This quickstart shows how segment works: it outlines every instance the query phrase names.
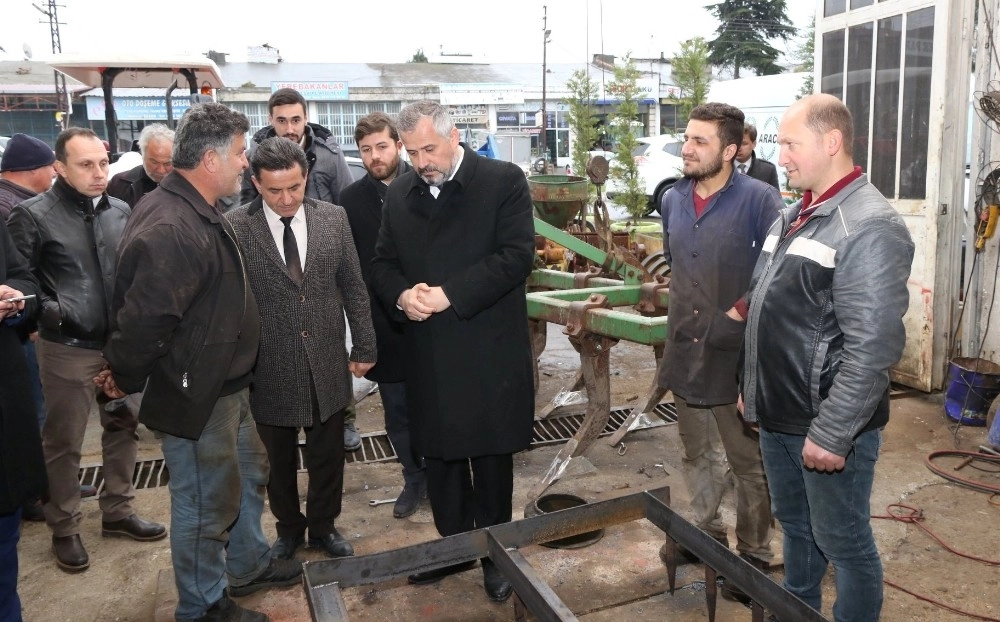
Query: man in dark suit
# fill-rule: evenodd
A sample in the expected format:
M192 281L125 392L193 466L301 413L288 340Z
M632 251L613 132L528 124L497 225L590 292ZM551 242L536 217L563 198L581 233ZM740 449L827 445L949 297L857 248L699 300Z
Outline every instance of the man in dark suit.
M372 268L374 291L394 319L407 323L404 352L407 401L415 450L425 459L429 498L437 530L444 536L510 521L512 515L513 453L525 449L531 440L534 405L532 363L525 299L525 281L531 271L534 255L533 209L524 173L514 164L482 157L459 142L459 134L444 107L427 99L409 105L398 114L397 129L415 170L398 177L388 188ZM505 601L513 587L487 558L483 560L484 586L492 601ZM473 561L409 576L410 584L428 583L471 567Z
M737 172L745 174L769 184L780 191L777 170L774 164L768 161L757 158L755 152L757 137L757 130L754 125L747 122L744 125L744 133L742 142L737 152L734 165Z
M308 167L305 151L295 142L277 136L261 141L251 160L254 184L260 194L253 201L226 214L246 255L248 277L261 314L261 341L250 399L252 412L271 464L268 494L278 536L271 553L275 558L290 559L304 542L307 526L310 546L324 549L331 557L353 556L353 548L333 525L341 510L344 462L344 413L352 398L351 373L361 378L376 362L375 334L371 320L368 297L345 212L338 206L305 197ZM306 430L305 461L309 476L305 516L300 510L297 480L299 428ZM354 345L349 357L346 349L345 310Z
M371 287L371 263L382 218L383 201L390 183L399 176L412 168L400 159L401 142L391 118L383 112L374 112L360 119L356 125L355 139L368 174L342 190L341 202L347 214L365 282ZM403 367L403 324L393 321L385 307L372 294L371 313L377 339L378 363L365 375L368 379L377 382L384 410L386 432L402 467L404 486L393 508L394 518L405 518L415 513L421 500L426 498L426 478L422 459L414 453L406 404L406 390Z

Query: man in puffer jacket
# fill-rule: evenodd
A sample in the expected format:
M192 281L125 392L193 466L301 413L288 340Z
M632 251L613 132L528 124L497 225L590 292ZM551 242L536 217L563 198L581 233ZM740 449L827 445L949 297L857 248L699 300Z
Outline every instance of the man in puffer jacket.
M785 587L818 611L821 607L821 583L829 562L835 566L837 598L832 611L837 621L878 621L882 603L882 567L870 523L870 499L883 428L889 417L889 369L900 359L906 339L902 318L908 307L908 280L915 248L902 218L852 162L853 120L845 104L830 95L820 94L801 99L788 109L779 126L780 164L786 168L789 184L805 192L801 201L782 211L766 238L752 281L748 307L740 312L747 320L742 387L746 421L760 427L761 449L775 516L784 528Z
M307 178L306 197L333 204L339 204L340 191L352 183L353 179L340 146L333 138L331 132L323 126L308 122L306 101L300 93L293 89L283 88L274 92L268 102L269 120L271 125L256 132L248 148L247 156L250 161L257 147L264 139L276 136L282 136L300 144L306 152L309 169ZM250 168L244 174L239 205L245 205L257 197L258 193L251 180Z

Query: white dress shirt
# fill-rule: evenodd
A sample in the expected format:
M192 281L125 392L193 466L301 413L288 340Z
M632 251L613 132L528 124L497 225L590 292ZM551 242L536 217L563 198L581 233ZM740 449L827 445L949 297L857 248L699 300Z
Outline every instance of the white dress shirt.
M305 271L307 248L307 228L304 208L300 205L292 219L290 226L295 236L298 249L301 267ZM284 253L284 230L285 226L280 219L282 217L265 204L264 209L265 216L280 256L285 260Z

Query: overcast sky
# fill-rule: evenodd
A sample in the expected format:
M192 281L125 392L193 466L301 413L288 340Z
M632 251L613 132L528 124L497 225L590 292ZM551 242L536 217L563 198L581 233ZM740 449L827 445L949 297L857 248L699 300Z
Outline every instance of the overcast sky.
M230 61L245 61L247 47L266 43L278 49L287 62L405 62L421 47L429 58L441 52L472 54L487 62L542 62L543 6L547 6L548 27L552 32L547 52L549 63L584 63L595 53L648 58L675 54L681 41L700 35L712 39L717 25L705 7L715 1L695 0L514 0L421 3L396 0L339 0L255 3L208 0L58 0L62 52L78 54L122 53L151 54L202 53L211 49L229 53ZM49 22L32 4L47 8L46 0L0 0L0 46L7 51L6 59L20 60L24 43L29 45L36 59L44 60L51 50ZM805 31L817 5L814 0L786 0L790 18L796 27ZM793 52L798 42L786 47Z

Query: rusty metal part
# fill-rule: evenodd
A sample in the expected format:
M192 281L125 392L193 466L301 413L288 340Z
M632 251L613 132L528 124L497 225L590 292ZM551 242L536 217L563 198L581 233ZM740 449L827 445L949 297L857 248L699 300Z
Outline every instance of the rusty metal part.
M569 306L569 317L563 332L571 337L582 335L585 322L584 317L590 309L609 308L607 296L600 294L592 294L585 300L572 302Z
M536 620L567 621L578 619L519 551L530 545L645 518L664 531L668 543L680 543L706 564L706 600L710 619L714 619L715 578L720 574L750 596L752 614L756 621L765 607L780 619L801 622L825 622L826 618L669 508L669 488L663 487L455 535L394 550L354 557L305 562L303 578L312 617L317 622L344 622L349 618L341 590L349 587L382 583L414 573L489 557L512 585L516 594L514 602L515 619L526 620L529 613ZM668 580L672 594L676 579L675 562L672 573L668 567ZM668 555L677 553L668 545Z
M609 167L609 161L604 157L599 155L590 158L586 166L586 172L590 182L598 186L604 185L608 179Z
M561 407L556 404L555 400L553 400L548 404L536 415L536 419L546 419L556 410ZM576 375L568 390L571 392L578 391L585 386L583 373L581 369Z
M827 619L773 581L759 570L686 520L665 504L647 499L646 518L664 532L668 538L682 545L706 565L706 603L709 608L709 620L714 619L714 609L716 594L716 579L720 575L749 596L753 602L759 603L780 620L794 620L798 622L820 622ZM668 585L674 585L675 581L671 576L676 574L676 563L672 571L668 566ZM666 552L670 553L670 545Z
M641 406L636 406L631 412L623 424L608 440L608 444L613 447L619 444L626 434L633 429L638 429L641 427L635 424L640 421L640 415L654 414L656 416L660 416L656 412L655 408L666 393L667 389L659 387L654 376L654 380L645 400Z
M586 271L576 272L573 275L573 289L585 289L587 286L591 278L597 277L601 276L602 272L601 268L597 266L590 266Z
M634 307L635 310L645 315L664 315L668 312L665 306L659 306L662 299L661 293L669 291L669 279L661 276L654 276L652 282L644 283L640 286L639 301Z
M581 455L592 445L606 425L610 414L610 377L609 370L610 350L619 341L591 333L579 333L570 336L571 343L580 354L581 362L581 370L588 398L587 409L583 422L577 432L560 451L542 478L528 493L528 498L533 500L540 496L553 482L560 478L574 457ZM590 304L599 304L601 296L592 296ZM571 327L567 323L567 331Z
M670 272L670 267L665 257L662 252L656 252L647 255L641 259L641 264L647 272L654 276L667 276Z

